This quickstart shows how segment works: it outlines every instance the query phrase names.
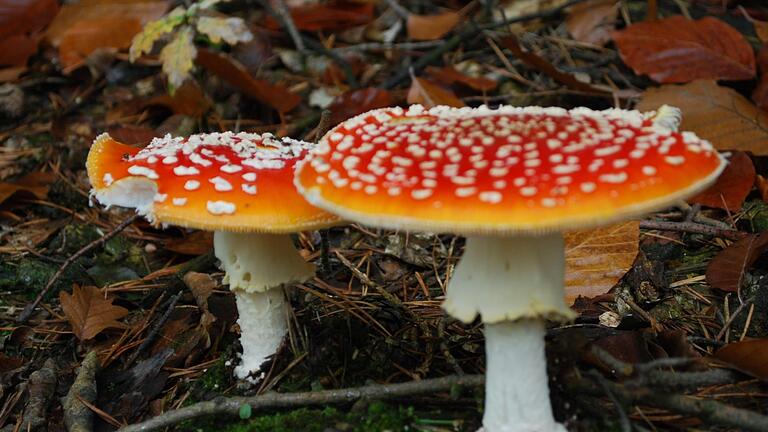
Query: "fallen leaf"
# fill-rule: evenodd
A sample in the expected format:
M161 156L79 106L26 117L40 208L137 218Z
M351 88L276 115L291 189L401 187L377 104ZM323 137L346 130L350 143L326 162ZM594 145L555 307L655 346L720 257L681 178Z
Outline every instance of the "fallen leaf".
M759 192L763 202L768 203L768 180L761 175L757 175L755 179L755 185Z
M128 126L110 127L108 130L109 135L117 141L125 144L144 147L154 138L160 135L155 129L140 126L126 125Z
M613 32L613 39L618 48L623 61L638 74L646 74L659 83L682 83L705 79L720 80L743 80L752 79L755 75L755 58L752 48L742 34L727 24L715 18L707 17L693 21L681 16L674 16L662 20L641 22L628 26L625 30Z
M165 249L179 254L199 256L204 254L213 249L213 233L209 231L195 231L184 238L167 241L164 245Z
M617 18L618 10L618 4L616 0L590 0L577 4L571 7L565 22L566 28L571 35L575 40L599 46L603 46L611 40L611 34L614 29Z
M476 90L485 92L495 89L497 86L497 82L491 79L483 77L472 77L464 74L458 71L452 66L447 66L440 68L430 66L426 68L426 72L431 76L442 83L450 85L456 83L462 84Z
M366 2L357 3L340 1L327 3L312 3L296 7L290 8L290 14L297 28L301 30L313 31L324 30L341 30L366 24L374 19L374 4ZM266 27L272 30L277 30L281 28L277 21L269 16L265 23Z
M55 0L0 0L0 65L24 66L30 56L36 52L40 37L39 33L52 21L59 11L59 2Z
M139 33L145 24L160 17L167 9L167 1L154 1L86 0L64 5L45 33L45 37L50 44L59 49L59 56L66 71L70 71L80 66L88 55L101 48L122 50L129 47L134 36Z
M162 68L167 77L172 90L180 87L188 77L194 65L194 61L197 51L193 41L193 30L189 27L183 27L168 44L164 46L160 53L160 58L163 64Z
M759 108L765 111L768 110L768 43L764 43L758 52L757 59L757 65L760 76L758 83L751 96L751 98Z
M690 203L698 203L709 207L725 209L731 211L739 211L746 197L749 193L755 181L756 171L753 163L749 156L743 152L738 151L732 153L727 166L714 184L701 193L689 199Z
M624 275L631 268L639 249L639 221L629 221L622 223L585 231L568 232L564 235L565 241L565 255L566 263L565 284L566 300L570 305L579 297L594 297L607 293Z
M180 114L196 118L200 118L207 112L211 105L211 103L197 83L193 80L188 80L172 94L164 93L144 101L139 101L137 108L139 111L151 106L163 106L169 109L175 114Z
M737 241L718 253L708 264L706 274L706 281L711 286L724 291L733 292L737 292L741 286L744 274L754 263L757 259L768 247L768 233L763 233L758 235L754 234Z
M696 81L685 85L668 85L646 90L636 108L641 111L652 111L665 104L681 108L683 115L680 130L691 131L710 142L719 150L735 150L748 151L760 155L768 155L768 114L760 110L748 100L732 89L719 86L714 81Z
M423 78L412 77L412 83L407 96L407 102L410 104L420 104L428 108L439 105L443 105L455 107L462 107L466 105L450 91L443 88L437 84Z
M15 195L26 195L29 197L37 199L43 199L47 196L48 186L33 186L16 183L12 183L0 182L0 204L4 203L8 199Z
M124 324L117 321L130 313L127 309L112 304L112 300L105 298L101 290L93 286L82 286L74 285L72 295L62 290L59 296L64 313L71 325L75 336L82 341L92 338L107 328L125 328Z
M414 40L435 40L441 38L454 29L461 19L461 15L456 12L448 11L434 15L423 15L409 14L407 21L407 31L408 37Z
M59 46L59 58L65 70L71 70L83 64L86 57L98 49L103 48L110 48L120 50L128 48L134 36L141 31L142 26L140 21L134 18L109 17L100 19L82 20L65 31L62 35Z
M197 63L202 67L242 91L247 95L270 106L279 112L283 113L293 110L301 101L300 96L290 92L285 87L269 83L268 81L254 78L240 63L225 54L216 53L206 49L199 49L197 55Z
M364 88L345 93L337 97L333 103L328 108L331 112L331 123L336 124L362 113L374 109L387 107L393 104L393 100L390 92L386 90L375 88Z
M234 45L241 42L249 42L253 39L253 35L242 18L234 17L213 17L203 16L198 19L197 24L197 30L201 33L206 35L213 43L217 44L224 40L227 44Z
M716 358L729 364L738 370L763 380L768 380L768 346L768 339L753 339L729 343L714 354Z

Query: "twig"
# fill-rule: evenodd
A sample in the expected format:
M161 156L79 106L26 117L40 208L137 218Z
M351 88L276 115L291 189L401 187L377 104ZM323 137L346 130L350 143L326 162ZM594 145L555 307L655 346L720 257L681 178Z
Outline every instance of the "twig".
M34 310L54 284L69 266L82 256L93 249L102 245L121 232L128 226L134 222L140 215L134 214L119 224L110 232L88 244L76 252L63 263L55 274L51 278L32 303L27 305L16 320L16 322L21 323L25 322L32 314Z
M287 31L298 51L304 53L306 50L304 43L287 6L284 0L272 0L272 2L274 13L280 21L282 25Z
M735 240L741 239L745 235L742 232L730 229L724 229L698 223L685 221L681 222L642 220L640 223L640 228L650 230L672 231L693 233L710 235Z
M457 386L466 387L481 387L484 382L484 375L466 375L464 376L453 376L394 384L373 385L354 388L282 394L274 393L251 397L217 398L211 401L201 402L180 409L167 412L143 422L121 428L121 432L151 431L174 425L186 420L209 415L222 415L237 416L242 406L249 405L255 411L271 408L290 408L303 406L327 405L353 402L361 399L370 400L379 400L447 391Z
M617 412L622 432L632 432L632 427L623 404L618 399L610 387L606 379L597 371L593 371L592 376L604 391L613 404Z
M63 402L64 414L64 422L68 431L73 432L88 432L93 430L93 411L85 404L94 402L97 394L96 377L99 367L99 361L96 351L90 351L83 360L74 382L70 388Z
M168 320L173 312L178 301L184 292L185 291L180 291L170 299L166 310L159 320L155 322L146 338L144 340L127 361L125 366L127 367L133 364L140 354L155 342L162 328Z

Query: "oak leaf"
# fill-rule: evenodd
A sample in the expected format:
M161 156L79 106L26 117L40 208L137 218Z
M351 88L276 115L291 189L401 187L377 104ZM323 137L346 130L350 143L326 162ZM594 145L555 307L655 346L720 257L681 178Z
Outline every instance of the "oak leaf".
M197 30L201 33L206 35L214 43L220 43L222 40L230 45L234 45L240 42L249 42L253 39L253 35L248 28L243 19L236 17L213 17L203 16L198 19L197 24Z
M622 223L590 230L569 232L564 235L565 243L565 256L566 262L565 283L566 301L571 305L577 297L594 297L607 293L624 275L631 268L639 249L639 221L628 221Z
M93 286L82 286L74 285L72 295L62 290L59 296L64 313L72 328L73 332L77 338L83 341L93 338L106 328L125 328L124 324L117 321L130 313L127 309L112 304L112 300L105 298L101 290Z
M193 41L193 33L191 27L184 27L175 35L174 39L163 48L160 53L160 58L163 64L162 68L167 76L170 85L172 89L179 88L188 77L194 65L193 62L196 56L197 51Z
M132 41L129 52L129 59L132 63L142 55L151 51L154 44L161 37L172 32L176 27L184 22L186 10L183 6L179 6L163 18L149 22L144 27L141 32L135 35Z
M740 289L743 280L744 274L754 263L762 253L768 249L768 232L765 233L750 235L733 243L723 250L718 253L708 264L706 274L706 280L708 284L723 291L736 292Z
M714 81L697 81L684 85L668 85L650 89L643 93L641 100L637 106L640 111L652 111L665 104L680 108L683 114L680 130L691 131L712 143L717 149L749 151L759 155L768 154L768 114L759 109L748 100L732 89L719 86Z
M722 80L748 80L755 76L756 68L753 50L742 34L727 24L715 18L707 17L694 21L678 15L661 20L642 22L628 26L625 30L613 32L613 39L617 46L624 62L638 74L646 74L659 83L682 83L705 79Z

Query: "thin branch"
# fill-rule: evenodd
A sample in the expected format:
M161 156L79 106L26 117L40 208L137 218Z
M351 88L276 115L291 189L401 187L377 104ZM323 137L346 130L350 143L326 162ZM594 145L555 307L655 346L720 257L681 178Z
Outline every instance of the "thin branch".
M708 225L692 222L684 221L680 222L645 220L641 220L640 223L640 229L667 231L675 231L709 235L726 238L732 240L737 240L744 237L744 233L736 230L728 229L724 229Z
M122 222L109 232L103 236L86 245L76 252L63 263L55 274L51 278L32 303L27 305L16 320L19 324L27 321L44 297L69 266L82 256L97 247L101 246L121 232L128 226L134 222L140 215L134 214Z
M119 430L125 432L152 431L171 426L184 421L204 416L217 415L237 416L242 406L250 405L253 411L277 408L287 408L348 403L362 399L369 400L379 400L448 391L457 386L466 387L481 387L484 383L484 375L466 375L464 376L453 376L394 384L374 385L353 388L285 394L273 393L250 397L217 398L211 401L201 402L179 409L167 412L143 422L124 427Z

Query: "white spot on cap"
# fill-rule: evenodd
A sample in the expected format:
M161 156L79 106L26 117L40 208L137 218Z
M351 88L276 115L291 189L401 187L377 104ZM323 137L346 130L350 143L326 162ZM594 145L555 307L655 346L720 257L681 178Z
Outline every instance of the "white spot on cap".
M242 170L242 167L238 165L232 164L227 164L220 167L221 171L225 173L234 173L238 172Z
M134 165L128 168L128 173L132 175L140 176L144 176L150 179L154 180L159 178L158 174L153 170L149 168L136 165Z
M629 178L626 172L619 172L621 173L609 174L603 174L599 176L599 181L606 183L612 183L616 184L623 183Z
M676 166L683 164L685 160L684 156L665 156L664 158L665 162L671 165Z
M209 212L214 215L218 215L231 214L235 213L236 209L236 205L230 202L218 200L219 201L207 201L206 207Z
M181 166L177 166L173 168L173 172L178 176L183 176L198 175L200 172L197 168L193 167Z
M200 182L196 180L189 180L185 182L184 189L189 191L193 191L199 188L200 186Z
M585 193L590 193L596 190L596 184L592 182L586 182L580 184L580 190Z
M248 184L242 183L241 186L242 190L246 193L250 195L256 195L257 191L257 186L253 184Z
M176 206L184 206L187 202L187 198L182 197L180 198L173 198L172 201L173 205Z
M542 198L541 201L542 206L552 208L550 207L555 207L557 203L557 200L553 198Z
M431 189L415 189L411 191L411 195L413 199L421 200L425 199L429 197L433 194L433 190ZM390 193L389 191L390 195L392 195L391 191ZM391 187L390 190L392 189Z
M153 201L156 202L161 203L165 201L167 199L168 195L169 194L164 194L156 193L153 198Z
M455 190L455 195L460 198L467 197L471 196L478 192L476 187L460 187Z
M106 186L110 186L113 183L114 179L111 173L105 173L103 177L103 181Z
M162 163L166 165L172 165L178 162L178 158L174 156L167 156L162 159Z
M537 191L537 188L532 186L527 186L529 187L522 187L520 190L520 195L528 197L536 195Z
M257 178L257 174L252 172L247 172L249 173L242 174L242 176L241 176L243 180L251 182L255 181Z
M230 182L220 176L216 176L208 181L213 184L216 191L223 192L231 191L233 188Z
M656 174L657 173L657 169L655 167L651 166L643 166L642 169L642 173L648 176L651 176Z
M480 201L489 203L494 204L501 202L503 197L500 192L492 191L484 191L479 193L478 197Z

